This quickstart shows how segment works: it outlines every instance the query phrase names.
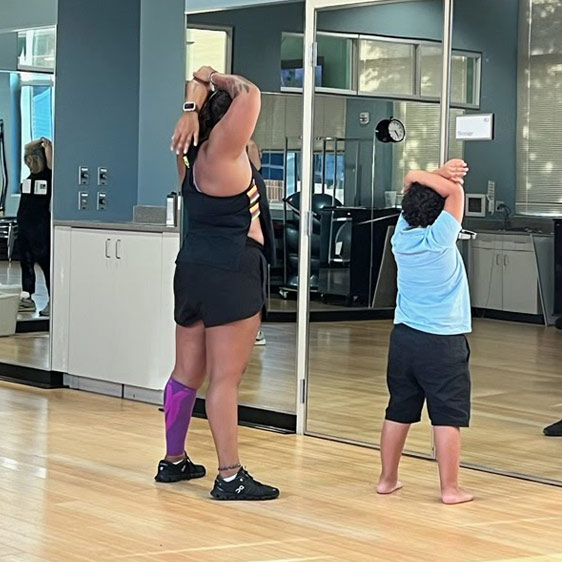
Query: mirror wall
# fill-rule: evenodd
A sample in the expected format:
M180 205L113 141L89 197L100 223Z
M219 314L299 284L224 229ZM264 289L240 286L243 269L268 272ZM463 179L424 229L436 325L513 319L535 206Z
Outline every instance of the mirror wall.
M464 223L479 236L467 244L466 253L472 300L475 313L470 341L472 349L473 405L472 427L464 433L464 461L470 464L552 480L562 480L559 439L543 436L543 428L562 418L562 386L560 382L560 366L562 359L561 333L552 326L554 263L552 216L562 214L560 195L562 106L557 92L562 84L558 69L562 61L562 44L557 30L562 22L562 4L557 1L540 2L536 1L498 0L486 3L486 18L473 18L474 0L455 0L454 47L481 54L482 75L479 107L465 109L467 114L493 114L495 121L494 141L464 141L463 154L471 169L466 182L467 194L490 195L493 202L482 217L467 216Z
M473 386L471 427L463 432L463 463L468 466L560 483L559 441L542 430L561 419L562 389L560 385L561 336L554 326L554 218L562 215L559 180L561 107L557 94L562 53L553 25L562 22L562 6L559 1L544 2L509 0L486 1L456 0L454 14L449 139L449 158L464 158L471 168L465 186L469 201L463 226L478 233L474 240L458 243L467 267L473 307L473 333L469 335ZM358 45L360 95L340 94L347 101L345 119L352 122L351 102L359 105L359 113L376 113L371 104L388 103L387 115L399 118L406 127L406 141L375 149L373 172L373 208L388 202L380 195L400 186L404 172L411 168L436 169L438 162L439 138L438 105L428 100L403 99L415 92L426 98L439 97L441 69L440 44L424 44L441 37L423 34L433 7L436 31L442 30L441 2L426 0L318 13L318 37L357 15L357 28L344 30L349 33L374 33L381 22L385 27L385 37L420 42L419 55L409 63L403 43L372 49ZM382 319L364 321L310 322L307 432L376 446L387 400L385 373L391 321ZM408 451L434 456L427 415L411 434L407 446ZM496 125L493 136L468 139L463 117L476 116L485 119L491 115ZM370 76L377 76L376 66L381 67L379 84L395 88L392 97L364 95ZM403 78L412 67L417 68L413 83ZM390 154L382 163L377 159L386 149ZM376 68L367 68L367 51ZM358 119L358 130L370 128ZM317 77L316 100L321 95ZM545 430L556 434L556 426Z
M0 56L6 67L0 70L0 329L0 362L43 370L50 370L49 303L51 240L51 207L54 123L54 93L55 27L0 33Z
M232 72L246 76L257 84L263 92L261 116L249 152L256 166L261 169L268 188L276 239L277 264L270 268L267 287L269 316L262 328L264 338L258 341L240 388L240 402L245 406L291 414L293 428L296 409L296 291L298 287L297 275L293 276L284 299L279 292L284 286L289 265L285 259L285 247L298 241L298 226L290 232L286 228L289 218L283 202L287 187L295 192L295 185L300 185L300 137L302 130L302 96L296 93L285 94L280 91L281 70L280 65L281 52L275 37L281 41L281 20L287 21L290 29L302 25L302 7L297 5L269 6L221 11L187 16L187 78L202 65L210 64L221 71ZM260 49L261 32L268 37L268 55L272 60L271 64L253 64L254 53Z
M336 202L321 211L333 237L331 254L320 264L321 278L327 278L331 286L346 296L340 305L379 312L379 317L316 319L310 324L307 432L370 445L377 445L388 398L386 386L386 362L396 294L396 268L391 254L390 241L399 213L401 186L408 169L438 167L439 156L440 71L441 67L443 18L441 2L419 1L318 11L317 38L322 69L334 63L326 46L322 59L320 45L324 34L342 33L348 36L338 38L352 70L346 74L352 77L348 92L340 94L344 132L338 150L343 169L341 186ZM429 457L432 453L431 431L425 416L423 422L412 428L406 449ZM311 315L318 308L311 292ZM333 88L335 84L320 82L317 91L325 86ZM312 205L319 191L316 178ZM424 22L412 30L411 21ZM395 120L393 129L387 128L390 119ZM330 294L327 301L338 302ZM315 110L315 123L321 118ZM315 103L322 98L317 92Z

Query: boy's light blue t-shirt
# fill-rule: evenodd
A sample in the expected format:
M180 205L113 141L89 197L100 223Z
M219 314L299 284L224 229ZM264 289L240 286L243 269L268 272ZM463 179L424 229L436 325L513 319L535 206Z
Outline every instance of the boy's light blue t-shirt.
M443 211L432 226L424 228L411 228L402 214L399 218L392 241L393 252L398 266L398 291L394 324L402 324L427 333L442 335L453 335L469 333L472 329L470 296L466 272L462 258L457 246L457 240L462 227L450 213Z

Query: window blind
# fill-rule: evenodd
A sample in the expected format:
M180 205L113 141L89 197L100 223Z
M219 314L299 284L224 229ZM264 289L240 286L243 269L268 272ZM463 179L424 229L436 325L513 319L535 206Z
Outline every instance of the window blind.
M562 98L560 94L562 87L562 4L559 0L523 0L521 6L519 40L517 140L517 168L516 213L532 215L562 215Z
M399 119L405 124L406 132L406 140L393 146L393 189L399 192L402 188L405 176L410 170L416 169L432 171L439 167L440 132L440 105L417 102L397 102L394 106L394 117ZM464 143L455 139L455 125L457 116L465 113L461 109L451 109L449 132L450 143L449 150L449 158L463 158L464 152Z

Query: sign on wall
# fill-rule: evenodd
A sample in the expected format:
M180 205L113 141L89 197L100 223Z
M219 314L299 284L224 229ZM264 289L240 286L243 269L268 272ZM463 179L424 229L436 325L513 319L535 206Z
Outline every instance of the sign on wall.
M467 115L456 116L456 139L464 141L489 141L494 139L494 114L471 114Z

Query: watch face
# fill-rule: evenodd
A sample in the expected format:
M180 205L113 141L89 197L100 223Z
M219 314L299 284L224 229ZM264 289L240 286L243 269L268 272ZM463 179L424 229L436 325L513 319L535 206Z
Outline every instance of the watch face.
M400 121L396 119L391 119L388 125L388 132L392 142L401 142L405 139L406 133L404 124Z
M197 107L195 103L193 102L186 102L185 104L184 102L183 111L186 112L195 112L197 109Z

